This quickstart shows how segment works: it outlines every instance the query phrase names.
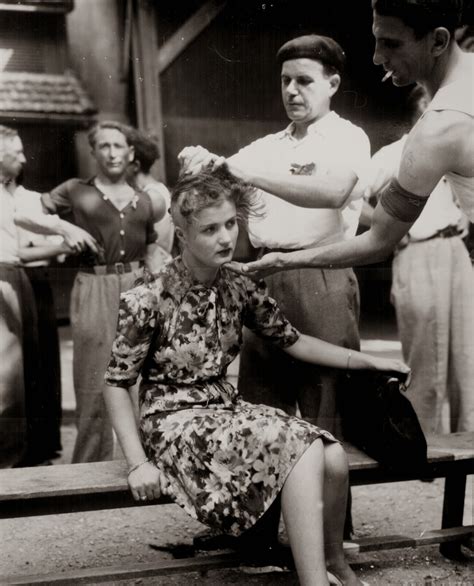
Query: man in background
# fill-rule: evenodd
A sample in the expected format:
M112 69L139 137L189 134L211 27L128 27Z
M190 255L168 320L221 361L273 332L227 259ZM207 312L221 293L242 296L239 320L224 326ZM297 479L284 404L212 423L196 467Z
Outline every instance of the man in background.
M30 282L21 266L18 238L18 226L39 234L60 234L65 242L56 251L76 253L87 250L97 252L96 241L85 230L62 220L57 216L47 216L38 208L15 200L14 194L17 189L17 180L26 162L21 139L15 129L0 124L0 204L2 212L0 216L0 427L0 464L2 468L21 465L27 455L27 449L33 450L33 418L39 417L36 407L38 381L32 374L38 366L36 348L31 346L31 336L24 335L26 330L36 337L37 319L34 298ZM28 388L25 393L25 380Z
M156 140L152 137L145 136L143 132L133 129L131 136L131 143L134 149L134 158L129 167L129 182L138 189L152 196L162 197L165 201L166 211L162 219L154 225L158 236L155 242L156 247L152 255L152 269L155 273L166 262L171 259L174 240L174 228L169 211L170 205L170 195L169 191L165 185L154 177L151 171L153 165L161 157Z
M107 416L103 399L104 376L115 334L120 294L132 286L137 278L142 275L144 266L149 264L156 239L154 224L162 218L165 212L165 199L156 194L152 196L136 189L127 182L128 169L135 156L131 142L132 128L115 121L101 121L89 131L89 142L96 165L96 175L88 179L70 179L43 196L43 204L47 212L72 217L74 223L91 233L98 242L98 254L80 256L80 266L72 288L70 313L73 342L73 372L78 432L73 454L73 463L108 460L114 458L114 441L112 428Z

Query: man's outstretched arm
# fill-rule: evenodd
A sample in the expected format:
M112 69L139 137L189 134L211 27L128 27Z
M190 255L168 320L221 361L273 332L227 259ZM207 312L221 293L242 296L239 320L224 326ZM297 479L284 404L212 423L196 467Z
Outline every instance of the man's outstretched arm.
M450 169L456 156L456 140L442 119L435 120L430 116L429 121L432 125L423 124L410 136L404 151L397 180L392 181L383 194L374 213L370 230L352 239L317 248L285 253L271 253L254 262L244 265L232 264L229 268L249 274L256 274L260 277L283 270L306 267L319 267L340 268L368 264L382 260L387 257L397 244L407 233L423 209L423 203L444 174Z
M402 222L389 215L379 203L375 209L371 228L366 232L352 239L338 242L331 245L285 253L277 252L267 254L259 260L245 264L237 263L229 263L229 268L245 274L256 274L261 278L276 272L298 268L315 267L342 268L377 262L387 257L397 244L408 231L412 223Z

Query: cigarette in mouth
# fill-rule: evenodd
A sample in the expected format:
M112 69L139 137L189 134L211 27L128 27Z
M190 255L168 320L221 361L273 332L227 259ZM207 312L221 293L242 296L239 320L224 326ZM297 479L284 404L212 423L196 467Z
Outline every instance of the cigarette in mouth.
M382 83L386 81L392 76L393 72L394 71L388 70L384 76L381 81Z

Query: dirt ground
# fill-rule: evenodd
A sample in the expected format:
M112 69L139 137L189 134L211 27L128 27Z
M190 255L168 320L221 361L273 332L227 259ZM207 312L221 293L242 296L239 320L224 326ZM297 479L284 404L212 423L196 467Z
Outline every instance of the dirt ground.
M1 544L0 575L62 572L84 568L172 559L172 554L156 551L155 547L192 543L193 536L203 531L204 527L190 518L175 505L72 514L0 521L0 538ZM439 479L431 483L411 482L359 487L353 488L353 515L357 537L394 534L416 536L426 530L439 528L441 516L443 480ZM351 564L361 578L373 585L436 586L461 586L474 585L474 554L465 548L467 560L463 562L451 562L440 555L436 546L353 555L350 559ZM157 578L105 583L125 585L190 585L221 586L233 584L250 585L298 585L296 575L291 572L250 575L239 569L211 571L204 575L195 573ZM73 423L63 425L62 434L64 451L62 456L53 465L69 462L75 435ZM464 523L472 524L472 507L473 485L471 476L468 485Z

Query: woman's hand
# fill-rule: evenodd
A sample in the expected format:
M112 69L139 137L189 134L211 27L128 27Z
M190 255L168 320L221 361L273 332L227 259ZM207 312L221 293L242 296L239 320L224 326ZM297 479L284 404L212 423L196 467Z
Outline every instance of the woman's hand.
M157 467L151 462L146 462L128 474L128 483L135 500L142 501L158 499L162 493L166 492L166 486L164 480Z
M372 364L375 370L392 372L395 373L401 373L407 376L403 386L408 387L411 379L411 370L409 366L402 361L397 359L385 358L373 357Z

